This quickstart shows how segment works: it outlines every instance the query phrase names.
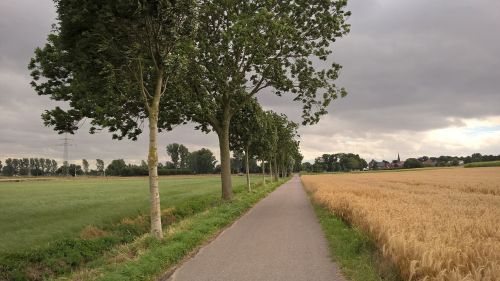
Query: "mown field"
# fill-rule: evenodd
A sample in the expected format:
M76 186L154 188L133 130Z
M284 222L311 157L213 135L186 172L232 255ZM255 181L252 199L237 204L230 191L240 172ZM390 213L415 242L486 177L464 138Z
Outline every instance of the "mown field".
M487 168L467 169L457 168L455 169L439 169L415 172L338 174L334 175L308 175L302 176L303 183L312 194L313 200L326 207L338 217L364 233L376 244L387 260L394 264L404 280L477 280L487 281L500 280L500 168Z
M17 252L63 238L78 236L87 225L99 226L115 222L124 217L132 217L142 214L148 214L149 200L148 177L138 177L136 178L81 178L65 180L61 179L42 181L12 182L0 182L0 253ZM220 176L173 176L160 178L160 190L162 209L174 206L186 201L204 197L218 197L220 192ZM244 177L234 176L233 180L234 186L243 185L245 181Z

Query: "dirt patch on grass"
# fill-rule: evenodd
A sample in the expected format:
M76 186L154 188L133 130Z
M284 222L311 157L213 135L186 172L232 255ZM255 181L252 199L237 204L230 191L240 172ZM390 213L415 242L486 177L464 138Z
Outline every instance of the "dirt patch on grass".
M30 265L25 269L26 275L29 279L30 280L44 280L45 277L51 273L51 271L39 264L33 264L31 265Z
M80 238L86 240L90 240L102 237L109 235L107 232L97 227L92 225L88 225L82 230L80 234Z

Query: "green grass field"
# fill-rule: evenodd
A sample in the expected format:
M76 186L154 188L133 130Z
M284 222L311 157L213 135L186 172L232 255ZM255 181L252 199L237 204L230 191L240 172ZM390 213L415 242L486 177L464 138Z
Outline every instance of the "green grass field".
M75 280L142 280L154 278L175 264L222 228L236 219L255 203L277 187L283 181L262 186L260 176L251 176L255 190L250 193L246 192L245 177L233 176L234 200L224 202L220 197L220 175L208 176L173 176L160 178L160 187L163 227L167 237L161 242L149 236L149 195L148 178L95 178L57 179L38 181L20 179L16 182L0 180L0 280L36 281L41 280L67 279L71 274Z
M141 213L148 214L149 199L148 178L100 178L58 179L48 181L0 182L0 253L15 253L36 247L42 247L48 243L62 239L77 237L84 227L88 225L106 225L128 216L133 217ZM162 209L178 205L184 202L201 198L218 198L220 194L220 176L196 176L186 177L174 176L160 178L160 189ZM245 177L234 176L233 181L234 186L242 186L245 181Z
M489 161L487 162L479 162L469 163L464 165L465 168L470 168L487 167L500 167L500 161Z

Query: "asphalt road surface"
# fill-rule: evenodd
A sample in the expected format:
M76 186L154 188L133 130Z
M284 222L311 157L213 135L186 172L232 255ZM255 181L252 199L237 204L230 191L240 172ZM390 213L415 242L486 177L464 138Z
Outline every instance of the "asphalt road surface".
M298 176L296 176L257 204L245 215L222 233L212 242L203 248L192 258L179 267L167 280L176 281L187 281L208 280L212 281L261 280L281 280L285 281L306 280L316 281L329 280L345 281L338 268L330 259L326 240Z

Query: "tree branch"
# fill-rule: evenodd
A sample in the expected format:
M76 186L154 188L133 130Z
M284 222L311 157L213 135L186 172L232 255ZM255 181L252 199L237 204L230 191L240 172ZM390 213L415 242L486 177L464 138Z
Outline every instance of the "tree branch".
M148 96L151 97L144 84L143 75L142 61L139 59L138 58L139 66L141 91L145 104L147 110L149 114L151 110L149 103Z

